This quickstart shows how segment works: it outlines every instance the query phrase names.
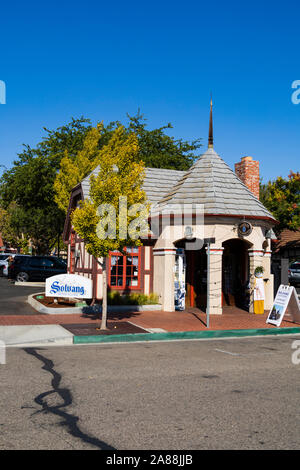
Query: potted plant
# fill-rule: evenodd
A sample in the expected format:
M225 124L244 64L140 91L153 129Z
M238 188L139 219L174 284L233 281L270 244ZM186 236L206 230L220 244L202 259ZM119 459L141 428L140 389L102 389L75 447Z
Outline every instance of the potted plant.
M262 277L262 275L264 271L264 270L263 266L258 266L255 268L255 272L254 270L255 277L260 277L258 278Z

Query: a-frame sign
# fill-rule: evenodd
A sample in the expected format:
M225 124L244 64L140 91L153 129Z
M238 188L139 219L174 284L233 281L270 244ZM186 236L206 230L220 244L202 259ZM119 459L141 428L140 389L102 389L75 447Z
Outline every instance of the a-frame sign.
M283 285L280 285L278 290L272 307L267 318L266 323L270 323L278 327L279 327L285 314L290 317L290 318L293 323L300 323L300 305L297 293L295 287Z

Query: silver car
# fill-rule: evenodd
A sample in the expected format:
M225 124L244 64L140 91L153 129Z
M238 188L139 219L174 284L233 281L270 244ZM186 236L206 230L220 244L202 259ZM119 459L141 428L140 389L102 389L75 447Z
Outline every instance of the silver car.
M300 284L300 261L296 261L292 263L291 264L288 271L289 283L292 285Z
M0 275L7 275L8 259L11 254L9 253L0 253Z
M8 276L8 258L10 257L14 258L16 255L20 256L24 256L26 255L21 255L17 253L0 253L0 276Z

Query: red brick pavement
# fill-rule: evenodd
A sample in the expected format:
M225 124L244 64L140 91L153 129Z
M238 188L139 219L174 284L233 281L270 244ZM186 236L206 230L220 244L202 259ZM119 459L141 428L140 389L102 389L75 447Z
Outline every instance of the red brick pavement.
M170 332L175 331L190 331L207 330L206 325L206 314L197 309L190 309L182 313L178 311L172 312L151 311L121 314L110 313L108 316L108 321L129 321L143 328L160 328ZM248 329L267 328L277 328L270 324L266 324L267 312L262 315L256 315L241 310L234 307L225 307L222 315L210 315L210 330ZM0 326L9 325L27 325L68 324L91 323L97 325L101 320L92 315L72 314L57 314L53 315L39 314L34 315L0 315ZM286 315L284 320L281 324L281 327L300 327L300 325L293 323L291 318Z

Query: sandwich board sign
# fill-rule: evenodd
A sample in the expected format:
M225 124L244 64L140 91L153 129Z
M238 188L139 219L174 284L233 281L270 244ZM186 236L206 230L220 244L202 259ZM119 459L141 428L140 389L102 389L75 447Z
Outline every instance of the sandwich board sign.
M267 318L266 323L270 323L278 327L279 327L286 312L288 312L294 323L300 323L300 305L297 293L295 287L283 285L280 285L278 290L272 307Z
M89 299L93 297L92 288L92 280L86 277L78 275L72 274L60 274L46 279L46 286L45 295L48 297L63 297L81 299L85 298Z

